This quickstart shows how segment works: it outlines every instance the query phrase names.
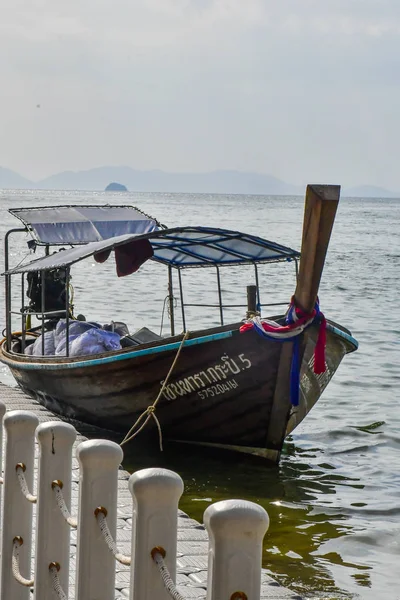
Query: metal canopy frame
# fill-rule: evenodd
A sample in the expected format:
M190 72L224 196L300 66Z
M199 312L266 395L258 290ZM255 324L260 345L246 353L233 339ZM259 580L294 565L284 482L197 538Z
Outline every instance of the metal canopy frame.
M182 321L183 331L186 331L186 315L185 308L190 307L201 307L218 308L220 316L220 325L224 326L224 309L237 308L247 308L247 304L223 304L220 267L224 267L227 265L221 265L217 266L213 265L216 270L218 297L218 304L208 304L188 303L184 301L182 275L182 270L187 270L187 268L177 267L178 275ZM270 303L261 303L257 262L252 263L254 267L256 294L256 309L260 312L263 307L288 306L287 300L282 302ZM173 314L174 309L173 302L173 285L172 278L169 278L169 290L171 290L171 295L169 295L169 304L171 316ZM295 280L297 280L298 274L298 258L293 258L295 269ZM239 265L228 265L231 266L241 266L243 263ZM273 261L276 262L283 262L281 261ZM247 265L251 263L245 263ZM174 318L171 320L174 322Z
M45 270L50 270L61 267L68 267L99 252L115 249L123 245L147 239L152 245L154 254L150 259L173 268L193 268L215 266L223 266L286 261L290 261L301 256L298 252L288 247L255 236L234 231L216 228L188 226L154 231L143 234L125 234L103 240L88 243L83 246L77 246L47 255L5 272L11 275L17 273ZM175 253L172 257L163 256L164 251ZM231 248L231 242L238 242L237 247ZM245 249L240 248L241 242L245 245ZM249 252L253 247L254 253Z
M246 307L246 305L223 305L220 267L230 266L253 265L255 270L257 310L261 309L257 264L284 262L295 262L297 277L299 253L292 249L261 238L240 232L209 227L179 227L159 230L144 234L128 234L115 238L87 244L82 249L75 259L63 262L59 260L52 264L52 258L60 258L61 254L68 256L74 248L49 255L49 249L53 244L45 244L45 256L13 269L9 269L9 234L16 232L31 232L28 225L24 228L14 228L5 235L5 252L6 326L7 349L11 346L11 314L19 314L22 320L22 334L25 339L26 331L26 320L29 313L41 317L43 334L45 318L58 315L65 311L49 312L44 311L45 280L44 271L62 267L67 270L66 287L66 301L65 312L67 331L69 330L69 273L71 265L104 249L111 249L133 241L147 239L152 243L154 255L151 259L168 267L168 294L171 329L171 336L175 335L174 295L172 273L174 268L178 273L183 330L186 331L186 319L185 308L192 306L214 307L219 309L221 327L224 325L224 309L238 307ZM183 293L182 270L207 267L214 267L216 271L218 292L218 304L200 305L185 303ZM20 273L23 281L25 273L40 270L42 282L42 310L39 314L24 309L24 298L25 286L22 280L22 305L20 311L15 313L11 309L11 275ZM274 253L269 256L259 256L225 246L224 242L228 244L236 240L243 241L251 247L270 250ZM157 251L161 253L163 249L175 251L184 257L193 258L195 262L181 264L175 259L168 259L156 255ZM224 254L224 260L212 259L204 252L194 251L192 246L208 248ZM199 236L183 238L178 234L197 234ZM287 302L273 304L272 306L286 305ZM67 341L66 355L69 356L69 345ZM18 209L10 210L14 215ZM26 344L24 338L22 345Z

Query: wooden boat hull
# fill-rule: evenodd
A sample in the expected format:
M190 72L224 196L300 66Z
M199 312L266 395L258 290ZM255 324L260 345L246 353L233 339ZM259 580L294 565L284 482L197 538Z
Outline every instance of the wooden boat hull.
M276 459L282 447L284 436L298 424L317 401L345 354L356 349L356 342L347 331L328 325L326 353L327 372L317 377L313 372L313 353L318 331L315 325L308 330L301 370L301 398L299 407L291 408L288 377L282 381L282 364L288 344L264 339L254 331L239 333L238 327L216 329L212 335L196 335L185 343L166 387L157 404L156 414L161 426L164 439L178 440L183 442L215 445L243 450ZM0 359L7 364L21 388L51 410L61 415L90 423L125 434L141 414L155 401L180 345L179 339L172 343L165 342L136 350L129 349L91 357L67 358L47 357L34 358L6 351L3 345L0 349ZM140 436L149 435L155 432L155 423L152 418Z

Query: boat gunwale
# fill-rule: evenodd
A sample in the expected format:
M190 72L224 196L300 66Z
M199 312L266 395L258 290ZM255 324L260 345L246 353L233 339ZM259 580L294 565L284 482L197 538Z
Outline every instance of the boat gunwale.
M70 369L90 367L162 353L178 350L182 343L183 333L175 341L163 344L158 341L143 345L140 349L124 348L110 352L97 355L85 355L89 358L82 360L82 356L76 357L58 357L54 356L44 357L35 357L34 362L31 356L4 350L5 339L0 346L1 361L20 370L31 370L35 369L44 370ZM226 330L206 335L199 335L185 340L184 346L188 347L229 338L239 333L238 326L232 325L229 330L225 325ZM358 341L337 324L333 325L327 322L327 329L336 336L342 338L350 348L346 353L350 353L358 349ZM284 343L283 341L274 339L275 343ZM250 330L241 334L255 333Z

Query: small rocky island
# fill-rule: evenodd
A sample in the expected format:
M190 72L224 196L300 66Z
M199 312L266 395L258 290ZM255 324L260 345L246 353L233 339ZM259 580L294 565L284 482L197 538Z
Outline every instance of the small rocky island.
M113 182L109 184L105 189L106 192L110 191L115 192L127 192L128 190L125 186L119 183Z

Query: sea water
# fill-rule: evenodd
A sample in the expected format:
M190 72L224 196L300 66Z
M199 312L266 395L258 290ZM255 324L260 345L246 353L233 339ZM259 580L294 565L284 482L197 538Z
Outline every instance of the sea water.
M246 498L261 503L270 514L271 525L264 542L263 564L276 579L308 598L349 598L398 600L400 552L400 418L399 399L400 377L400 326L398 317L400 264L400 201L395 199L366 199L341 198L320 288L321 309L329 318L349 328L360 343L359 351L345 357L334 378L311 413L287 440L279 467L266 468L265 464L242 456L169 446L160 454L157 448L126 456L130 469L161 465L179 471L187 486L180 506L198 521L209 503L232 497ZM3 242L5 232L19 222L6 211L12 207L107 203L135 205L168 226L195 225L222 227L254 234L300 250L304 202L298 197L174 194L122 194L42 191L0 191L0 237ZM167 290L167 268L147 262L136 275L117 280L113 258L101 266L89 258L72 267L75 313L84 313L87 319L108 322L113 319L125 321L132 331L145 325L158 333L168 331ZM288 302L295 288L293 263L260 267L261 301L266 304L275 301ZM183 274L185 303L202 304L218 304L215 270L197 269ZM246 304L246 285L254 282L254 270L222 268L221 273L223 301L227 304ZM219 323L219 309L210 306L203 314L196 307L187 308L187 329ZM10 240L10 266L34 258L27 246L28 236L14 234ZM245 307L225 310L225 322L244 318ZM0 290L0 326L5 327L3 285ZM0 380L11 385L13 381L5 366L0 366ZM13 293L14 308L19 309L18 284ZM178 304L176 309L177 331L182 329ZM264 308L264 315L282 312L276 308ZM174 279L176 298L180 292Z

